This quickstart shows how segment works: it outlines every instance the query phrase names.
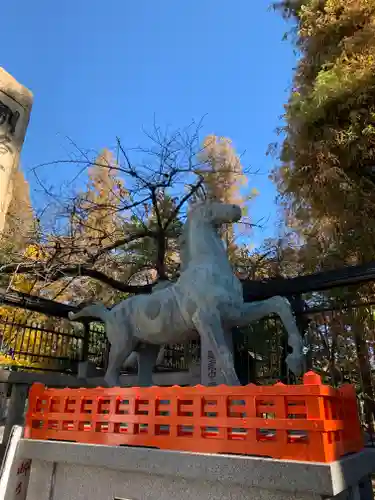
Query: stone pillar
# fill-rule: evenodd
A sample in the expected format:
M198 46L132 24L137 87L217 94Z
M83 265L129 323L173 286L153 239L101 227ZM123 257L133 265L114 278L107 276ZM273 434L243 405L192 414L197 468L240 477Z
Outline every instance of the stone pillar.
M4 383L0 383L0 422L2 422L6 419L7 411L7 406L8 398L7 400L8 388L8 384Z
M7 445L13 426L18 425L22 426L24 423L25 410L29 387L27 384L13 384L6 423L5 425L2 445Z
M28 124L33 101L33 94L26 88L18 82L9 74L4 69L0 67L0 235L4 229L5 223L5 218L12 196L12 179L14 172L18 169L20 155Z

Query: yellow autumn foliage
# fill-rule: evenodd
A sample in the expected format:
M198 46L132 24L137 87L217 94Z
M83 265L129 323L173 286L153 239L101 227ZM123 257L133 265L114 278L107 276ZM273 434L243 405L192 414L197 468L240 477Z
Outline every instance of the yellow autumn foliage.
M41 369L45 366L50 366L50 361L43 361L42 355L43 355L46 347L42 345L45 338L40 329L42 322L41 315L27 311L25 309L2 306L0 309L0 366L28 366ZM15 290L22 293L29 294L34 290L34 283L26 276L22 274L15 274L11 277L10 284L11 289ZM46 257L45 252L37 245L29 245L24 252L24 259L39 261ZM39 356L32 356L28 353L38 354ZM16 356L11 356L14 351Z
M225 137L220 137L213 135L208 135L204 140L200 160L204 166L198 171L205 179L204 183L209 197L217 199L227 203L237 203L243 206L244 198L240 191L242 187L247 184L247 178L243 173L243 168L240 159L235 150L230 139Z
M11 358L13 357L9 354L4 354L0 353L0 366L2 367L9 366L7 367L13 366L20 367L23 365L18 360Z
M309 264L315 261L312 271L341 265L367 262L374 259L375 237L375 198L374 194L375 170L375 0L285 0L279 3L283 13L292 16L295 22L295 41L300 53L289 100L285 107L285 124L280 131L283 137L280 152L280 163L274 170L274 179L288 219L293 217L304 239L310 243Z

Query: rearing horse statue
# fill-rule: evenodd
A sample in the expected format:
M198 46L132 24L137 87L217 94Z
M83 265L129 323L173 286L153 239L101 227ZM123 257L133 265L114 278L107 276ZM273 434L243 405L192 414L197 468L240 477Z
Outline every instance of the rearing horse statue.
M82 318L99 318L105 322L107 336L111 346L107 371L105 377L106 383L110 386L119 385L119 374L122 365L129 355L141 345L147 351L148 359L147 367L141 368L148 371L147 379L143 376L142 385L152 385L152 371L161 345L175 343L184 343L196 336L196 332L208 342L228 385L240 385L235 370L232 354L225 340L225 330L235 327L243 327L272 313L279 316L288 333L288 343L293 352L287 356L286 362L290 370L298 376L303 369L302 338L298 330L289 302L284 297L274 297L261 302L244 303L242 286L239 280L234 274L223 243L216 229L226 223L236 222L242 217L240 206L213 201L195 204L189 212L185 234L188 258L177 282L164 288L158 289L149 295L139 295L126 299L109 310L101 304L94 304L86 307L77 313L68 315L72 321Z

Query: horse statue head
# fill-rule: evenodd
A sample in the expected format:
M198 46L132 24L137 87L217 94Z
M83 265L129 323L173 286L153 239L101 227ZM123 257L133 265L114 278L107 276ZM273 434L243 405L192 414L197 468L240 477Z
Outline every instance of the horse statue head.
M206 200L194 203L190 208L179 240L181 260L180 271L183 272L191 262L191 260L204 255L210 254L227 259L225 247L220 235L218 229L225 224L236 222L242 217L241 208L237 205L225 203L214 200Z
M191 207L188 213L188 221L197 220L210 224L215 227L221 227L223 224L234 223L240 220L242 216L242 211L239 205L226 203L216 200L206 200L197 202L193 205Z
M217 201L213 201L200 201L191 206L188 212L188 216L183 227L182 232L179 238L180 254L180 272L183 272L187 267L190 260L189 241L189 236L191 224L191 221L198 219L212 225L215 230L226 223L235 222L241 217L241 210L239 206L231 204L227 204Z

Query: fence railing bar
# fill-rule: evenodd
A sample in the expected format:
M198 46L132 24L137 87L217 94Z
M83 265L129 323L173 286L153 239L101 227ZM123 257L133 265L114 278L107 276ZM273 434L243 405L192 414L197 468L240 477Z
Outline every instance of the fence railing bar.
M30 328L33 331L39 331L45 333L56 333L55 331L41 327L37 326L33 327L32 325L28 325L27 323L13 323L10 321L5 321L0 318L0 325L10 326L13 327L20 328L25 330ZM83 334L82 336L78 334L74 333L62 332L58 332L58 335L67 337L72 338L76 338L83 339Z
M62 361L62 360L67 361L71 360L72 361L80 361L80 358L60 356L53 356L36 353L26 352L28 351L23 351L19 350L21 351L14 351L14 355L19 355L32 358L33 357L37 358L41 358L49 360L53 360Z
M335 312L340 311L344 314L354 309L359 309L361 308L375 306L375 300L370 302L358 303L344 304L340 304L332 305L324 307L325 306L308 307L302 312L295 316L305 316L309 314L316 314L326 312Z

